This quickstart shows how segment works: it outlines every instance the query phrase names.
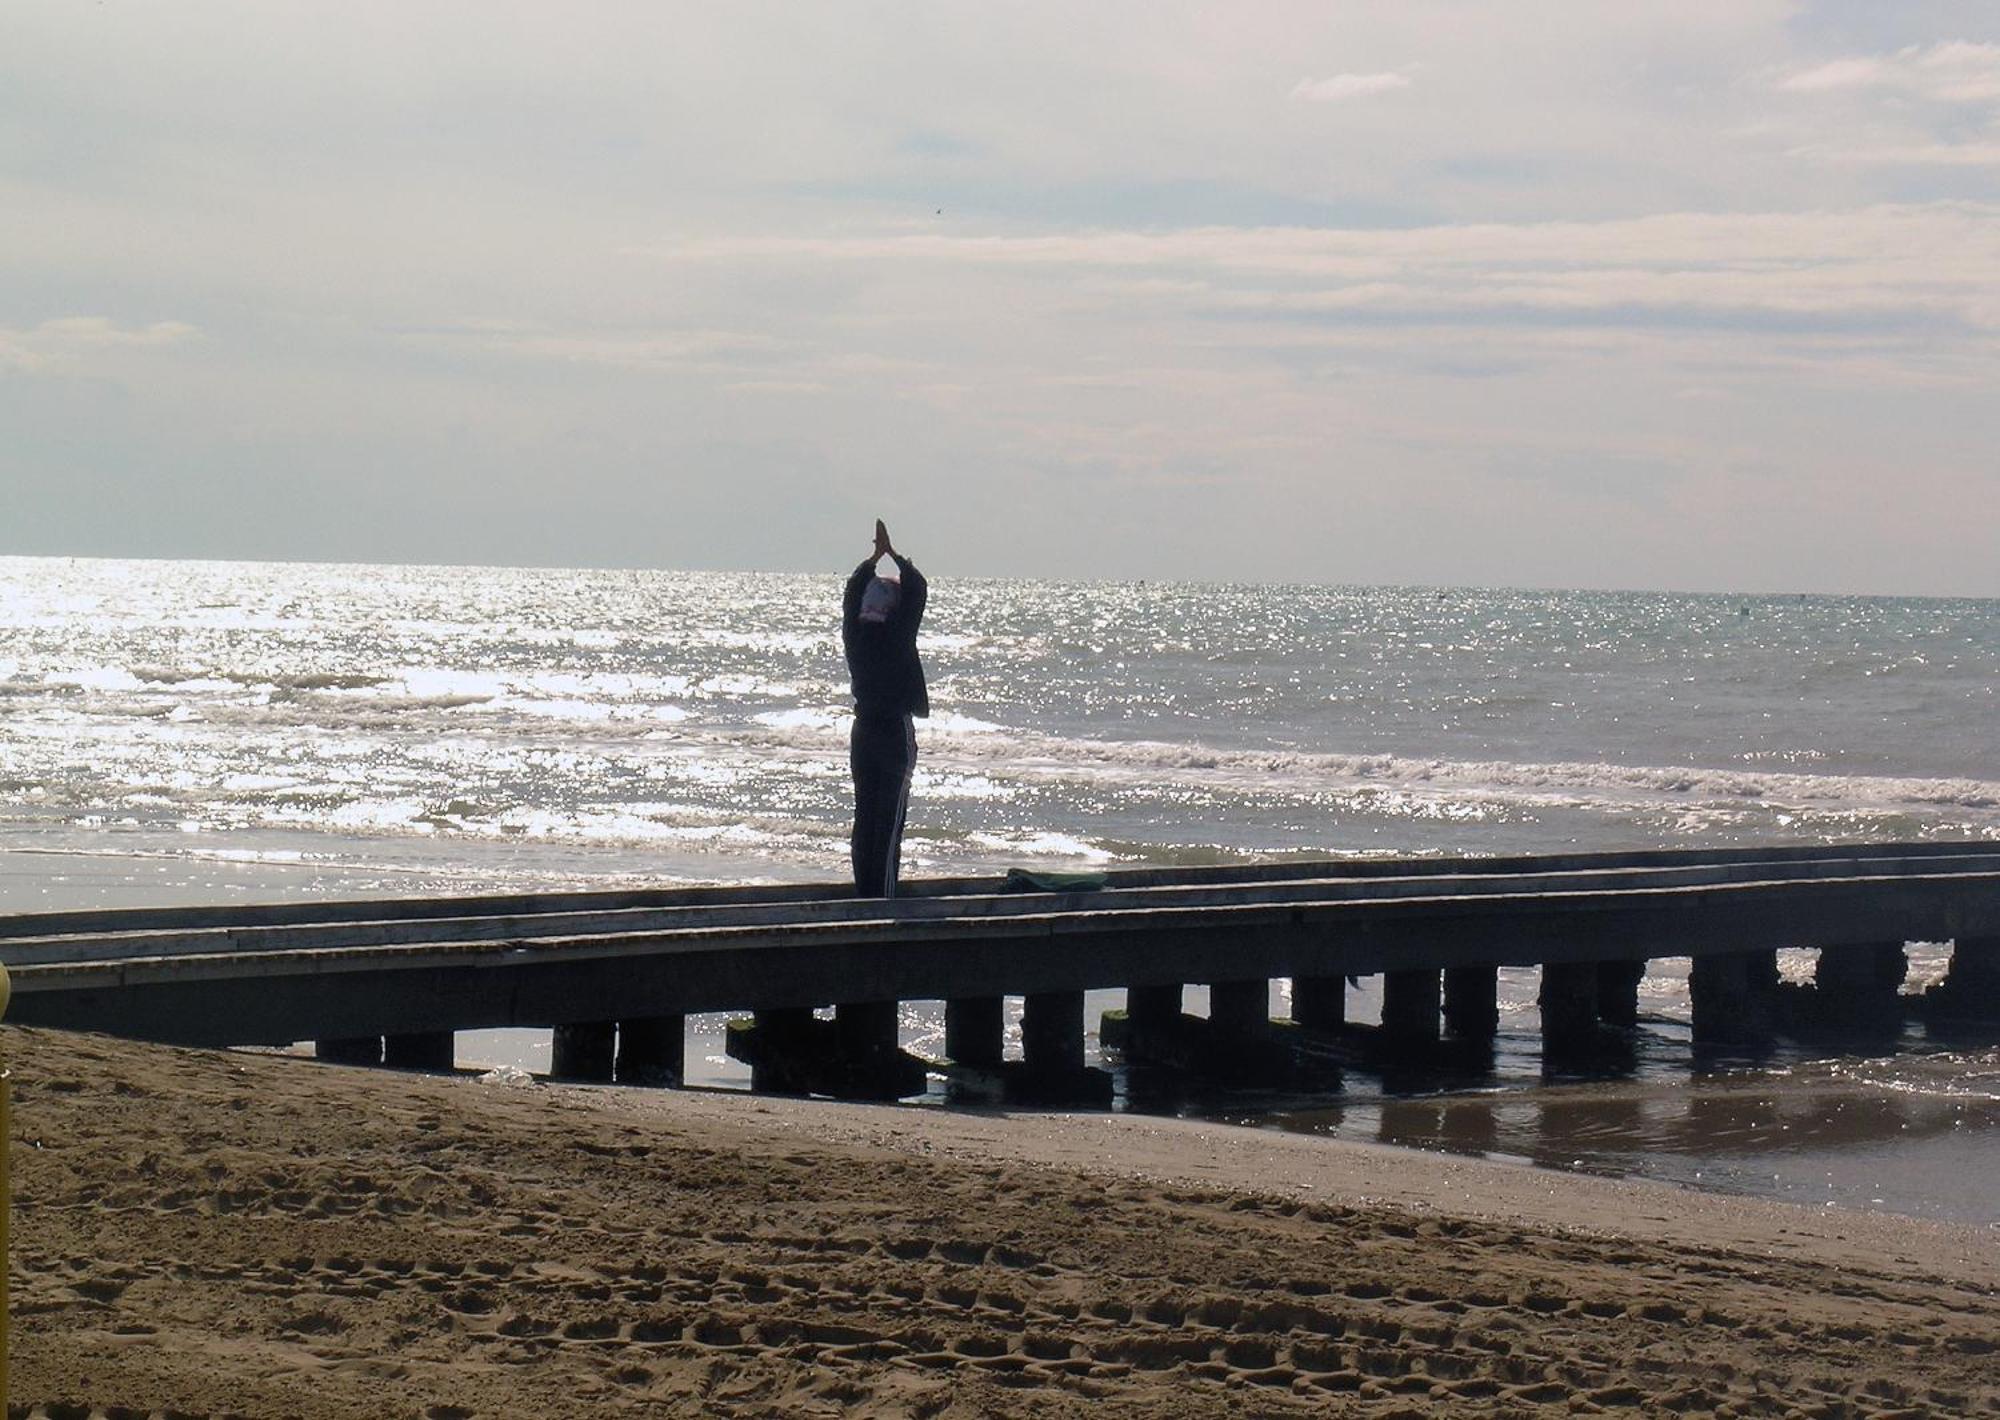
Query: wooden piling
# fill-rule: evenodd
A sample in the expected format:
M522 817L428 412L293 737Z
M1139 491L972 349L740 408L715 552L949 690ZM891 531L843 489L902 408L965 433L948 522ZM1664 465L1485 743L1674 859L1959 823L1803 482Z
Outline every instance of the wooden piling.
M1834 945L1821 950L1815 970L1814 995L1820 1016L1834 1023L1862 1024L1876 1022L1886 1026L1900 1023L1902 1016L1901 986L1907 973L1907 956L1903 942Z
M1168 985L1150 985L1129 987L1127 991L1127 1015L1133 1030L1139 1032L1164 1030L1176 1026L1182 1013L1184 989L1179 983Z
M807 1042L813 1032L814 1012L808 1007L763 1009L752 1014L759 1051L758 1059L752 1066L752 1090L759 1093L804 1094L809 1092L805 1055Z
M314 1042L314 1052L317 1059L333 1063L370 1066L380 1066L383 1060L383 1039L379 1036L322 1039Z
M1768 1003L1766 957L1774 963L1775 953L1741 952L1697 956L1692 960L1689 979L1693 1039L1698 1043L1750 1045L1767 1043L1771 1033L1771 1014Z
M1590 962L1546 963L1541 968L1539 1001L1544 1052L1560 1052L1593 1043L1598 1036L1598 965Z
M383 1064L392 1068L438 1072L448 1072L455 1067L455 1037L451 1030L389 1035L383 1040Z
M1642 960L1615 960L1596 963L1596 1013L1599 1021L1605 1025L1623 1029L1636 1026L1639 1013L1639 990L1646 973L1647 963Z
M2000 1021L2000 937L1982 938L1961 936L1954 941L1951 961L1945 979L1926 994L1924 1007L1934 1017L1941 1020Z
M855 1062L892 1055L898 1048L898 1004L894 1000L838 1004L835 1008L835 1038L839 1053Z
M1442 971L1437 969L1417 969L1384 972L1381 1025L1384 1038L1397 1046L1414 1046L1437 1041L1440 1032L1441 986Z
M1497 1033L1498 1018L1497 985L1498 969L1492 964L1445 968L1442 979L1443 1011L1446 1029L1455 1037L1470 1040L1491 1040Z
M683 1082L685 1058L685 1016L679 1014L627 1018L619 1021L614 1076L619 1083L658 1086L678 1086Z
M1004 998L1000 996L948 999L945 1009L945 1054L954 1064L981 1069L995 1069L1003 1062L1005 1029Z
M1029 1071L1053 1077L1077 1074L1084 1069L1084 996L1079 990L1028 994L1025 998L1022 1024L1024 1061Z
M1299 976L1292 979L1292 1019L1301 1026L1316 1030L1332 1031L1340 1029L1345 1024L1345 1004L1346 982L1342 976L1320 977Z
M552 1035L551 1073L554 1078L590 1082L610 1082L614 1079L616 1023L611 1021L557 1024Z
M1266 1030L1269 1024L1269 980L1264 978L1211 983L1209 1020L1213 1028L1239 1034L1257 1033Z

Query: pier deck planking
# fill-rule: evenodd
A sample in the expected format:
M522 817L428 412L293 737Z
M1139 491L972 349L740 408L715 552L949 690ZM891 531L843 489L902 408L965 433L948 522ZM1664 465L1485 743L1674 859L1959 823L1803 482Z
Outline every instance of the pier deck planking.
M198 1044L264 1044L524 1025L547 1026L870 1002L1042 995L1109 987L1624 961L1927 940L1985 943L2000 936L2000 851L1978 843L1581 855L1534 859L1295 861L1224 868L1113 873L1097 892L1004 893L995 879L932 880L893 902L857 900L829 885L697 889L34 915L0 919L0 954L15 978L15 1020Z

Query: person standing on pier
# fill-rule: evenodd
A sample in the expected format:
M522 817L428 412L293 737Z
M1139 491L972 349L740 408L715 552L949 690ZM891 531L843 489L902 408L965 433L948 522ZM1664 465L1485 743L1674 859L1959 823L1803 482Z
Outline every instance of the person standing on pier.
M914 718L929 716L927 689L915 642L927 598L927 583L913 562L894 551L884 523L876 520L874 550L848 578L843 603L842 640L856 706L849 751L857 804L850 849L857 897L894 897L903 827L916 755ZM877 573L884 557L893 562L894 573Z

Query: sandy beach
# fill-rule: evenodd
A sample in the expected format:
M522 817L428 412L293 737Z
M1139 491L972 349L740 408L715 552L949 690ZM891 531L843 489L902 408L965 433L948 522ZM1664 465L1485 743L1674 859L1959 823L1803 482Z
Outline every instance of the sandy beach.
M14 1087L13 1414L34 1417L768 1415L937 1416L1644 1413L1845 1416L1990 1413L2000 1401L2000 1235L1981 1229L1747 1200L1259 1131L1128 1116L1007 1115L390 1074L254 1053L190 1051L10 1027L3 1036Z

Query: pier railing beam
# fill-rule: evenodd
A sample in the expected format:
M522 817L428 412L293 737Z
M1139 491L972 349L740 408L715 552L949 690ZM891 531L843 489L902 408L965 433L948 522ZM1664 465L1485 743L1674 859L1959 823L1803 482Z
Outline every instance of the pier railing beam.
M999 996L948 999L945 1008L945 1054L954 1064L981 1069L998 1068L1003 1060L1005 1027L1004 998Z
M1639 991L1648 966L1644 960L1614 960L1596 963L1596 1011L1599 1021L1606 1025L1621 1028L1636 1027L1639 1011Z
M1539 1000L1544 1050L1558 1052L1595 1042L1598 1034L1598 964L1589 962L1545 963L1541 969Z
M1080 990L1029 994L1025 997L1022 1024L1024 1062L1029 1072L1054 1077L1080 1073L1084 1067L1084 996Z
M1267 978L1210 983L1210 1021L1212 1028L1239 1034L1261 1032L1269 1027L1269 982Z
M683 1082L685 1053L685 1015L672 1015L627 1018L618 1023L615 1078L620 1083L660 1086L678 1086Z
M615 1021L557 1024L552 1035L551 1073L554 1078L591 1082L610 1082L614 1077Z
M379 1036L320 1039L314 1042L314 1052L317 1059L334 1063L370 1066L380 1066L383 1062L383 1038Z
M1292 982L1292 1018L1300 1026L1318 1030L1337 1030L1345 1024L1345 1002L1346 982L1344 976L1324 977L1293 977Z
M1385 1038L1396 1046L1417 1046L1439 1038L1441 1001L1441 971L1437 969L1413 969L1385 972L1383 976L1381 1027Z
M1444 1019L1447 1030L1456 1037L1471 1040L1490 1040L1497 1034L1498 1016L1498 968L1489 964L1445 968L1442 982Z
M455 1046L454 1033L447 1030L390 1035L383 1040L383 1063L392 1068L440 1072L448 1072L455 1067Z

